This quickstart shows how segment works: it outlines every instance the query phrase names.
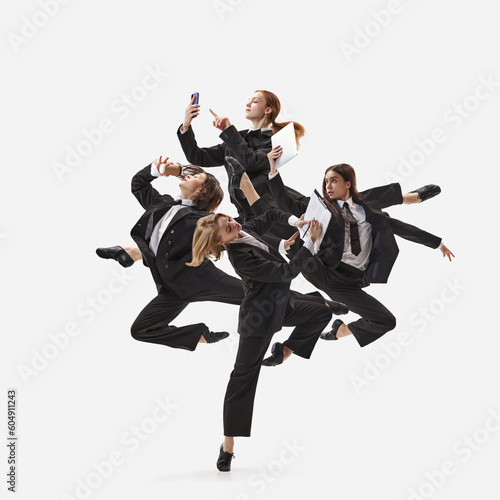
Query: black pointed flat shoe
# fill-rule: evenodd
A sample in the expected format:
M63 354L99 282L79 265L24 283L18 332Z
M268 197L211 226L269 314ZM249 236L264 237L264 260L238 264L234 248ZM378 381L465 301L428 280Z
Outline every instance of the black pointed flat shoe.
M283 363L284 357L283 344L278 342L272 346L271 351L272 355L262 361L262 366L275 366L279 365Z
M233 157L227 156L225 159L227 164L228 164L232 173L231 180L231 185L236 189L240 189L241 179L242 176L245 172L245 170L238 160Z
M225 331L219 332L215 332L211 331L207 329L203 334L203 336L209 345L210 344L215 343L220 341L226 338L230 335L229 333Z
M320 334L320 338L324 340L338 340L337 336L337 332L340 327L340 326L344 324L342 320L338 319L336 319L332 325L332 327L331 331L324 333Z
M333 314L338 315L348 314L349 310L348 308L344 303L340 302L334 301L329 300L325 300Z
M120 263L124 267L129 267L133 265L134 261L126 251L120 246L113 246L115 247L97 248L96 251L97 255L104 259L111 259L115 260Z
M229 472L231 469L231 462L234 457L235 459L235 455L231 453L226 452L223 450L223 446L221 443L219 456L217 462L217 469L220 471L225 472Z
M441 193L441 188L438 186L433 184L429 184L417 189L413 191L410 192L413 193L417 193L418 197L421 201L422 202L432 198L436 196Z

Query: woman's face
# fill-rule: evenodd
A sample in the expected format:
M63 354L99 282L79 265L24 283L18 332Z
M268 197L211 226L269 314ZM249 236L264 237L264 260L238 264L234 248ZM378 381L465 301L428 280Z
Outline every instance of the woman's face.
M333 170L329 170L325 176L325 189L328 196L330 200L341 200L346 201L350 196L350 189L351 184L348 180L347 183L340 174Z
M224 216L220 216L217 220L218 226L218 238L221 243L228 243L233 240L237 238L242 226L233 219L234 218Z
M257 91L247 102L245 112L245 117L250 120L257 119L262 119L266 115L270 115L272 109L268 106L262 93Z
M202 190L203 186L207 179L206 173L199 173L194 175L189 174L183 177L179 184L180 188L184 191L190 195L197 195Z

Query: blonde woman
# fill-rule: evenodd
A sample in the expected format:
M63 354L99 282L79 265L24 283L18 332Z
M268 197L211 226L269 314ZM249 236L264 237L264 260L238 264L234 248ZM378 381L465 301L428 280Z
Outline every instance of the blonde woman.
M260 237L275 223L289 224L299 228L308 222L275 209L271 209L262 215L242 225L229 216L222 214L212 214L199 220L193 238L193 261L187 265L198 266L211 257L217 261L226 250L235 271L243 280L245 295L240 308L238 331L240 338L234 369L230 376L224 402L224 441L221 446L217 466L220 471L230 471L235 436L250 436L254 399L261 365L274 366L280 364L293 353L304 358L309 358L321 333L331 319L333 309L347 313L347 309L343 304L328 302L316 295L303 295L290 290L290 282L313 257L313 247L322 230L317 220L311 221L305 243L290 262L286 262L277 249ZM296 326L289 338L284 344L278 342L273 345L271 356L263 360L274 333L281 330L282 326ZM296 232L289 240L284 241L283 246L287 251L300 233Z

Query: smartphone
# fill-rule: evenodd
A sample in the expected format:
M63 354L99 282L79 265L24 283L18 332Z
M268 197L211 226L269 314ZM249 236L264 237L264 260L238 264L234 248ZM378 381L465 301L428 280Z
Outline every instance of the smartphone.
M196 92L191 95L191 99L192 99L194 95L194 99L193 104L199 104L199 92ZM194 118L198 115L196 115L192 117Z

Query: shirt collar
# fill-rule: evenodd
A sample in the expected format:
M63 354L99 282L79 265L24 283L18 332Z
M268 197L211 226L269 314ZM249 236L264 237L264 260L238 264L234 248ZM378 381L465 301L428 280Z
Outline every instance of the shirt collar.
M256 130L250 129L248 130L247 135L252 132L259 132L264 135L272 135L273 133L272 129L270 128L263 128Z
M187 199L183 199L179 196L176 196L175 201L181 200L181 204L185 206L193 206L194 204L193 200Z
M337 202L342 210L344 203L346 203L347 202L350 207L353 207L354 203L354 200L353 202L352 197L349 198L349 199L345 201L341 200L337 200Z

